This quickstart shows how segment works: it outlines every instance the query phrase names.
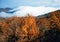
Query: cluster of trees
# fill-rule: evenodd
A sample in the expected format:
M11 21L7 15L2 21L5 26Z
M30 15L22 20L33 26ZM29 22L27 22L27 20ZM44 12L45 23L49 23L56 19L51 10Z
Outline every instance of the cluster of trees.
M48 14L50 15L46 16L45 16L41 18L37 18L33 16L19 17L3 18L1 18L0 21L0 42L60 42L60 11L56 11L54 12Z
M39 32L40 32L38 27L36 23L36 19L32 16L29 16L25 17L18 17L6 18L3 20L4 19L0 20L0 33L1 37L0 38L4 39L3 40L4 42L5 38L2 38L2 36L3 33L6 38L6 40L11 41L7 39L9 38L10 40L10 37L8 36L15 36L19 38L17 42L28 41L32 40L36 38L37 38L38 34L39 36ZM13 39L11 42L14 41ZM16 37L12 37L14 38ZM1 39L0 40L1 42Z

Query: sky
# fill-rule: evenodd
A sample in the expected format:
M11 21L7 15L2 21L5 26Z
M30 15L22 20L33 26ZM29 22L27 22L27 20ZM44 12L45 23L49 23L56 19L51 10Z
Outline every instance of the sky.
M2 12L0 13L0 17L9 17L16 16L21 17L22 16L26 16L27 14L35 16L42 15L43 15L50 12L55 11L60 9L60 0L0 0L0 8L14 8L8 12L13 12L15 13L10 13Z
M0 8L7 8L5 7L15 8L21 6L31 6L35 7L40 6L49 7L60 8L60 0L0 0Z

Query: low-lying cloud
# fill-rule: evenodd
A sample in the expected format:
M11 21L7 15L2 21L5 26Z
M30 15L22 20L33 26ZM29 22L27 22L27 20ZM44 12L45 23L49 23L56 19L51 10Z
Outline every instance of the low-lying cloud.
M32 7L32 6L20 6L20 7L14 9L9 11L8 13L2 12L0 13L0 17L12 17L12 16L17 16L17 17L26 16L28 14L32 15L33 16L43 15L50 12L55 11L55 10L58 10L58 8L52 8L52 7ZM9 13L9 12L13 12L13 13ZM14 13L13 11L15 11Z

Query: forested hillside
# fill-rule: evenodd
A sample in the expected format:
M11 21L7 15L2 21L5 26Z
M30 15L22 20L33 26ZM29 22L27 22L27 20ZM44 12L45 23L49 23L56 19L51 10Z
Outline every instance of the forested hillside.
M0 18L0 42L60 42L60 10L59 10L52 12L45 15L41 17L39 16L35 17L33 16L29 16L31 15L24 17L18 17L14 16L16 17L4 18Z

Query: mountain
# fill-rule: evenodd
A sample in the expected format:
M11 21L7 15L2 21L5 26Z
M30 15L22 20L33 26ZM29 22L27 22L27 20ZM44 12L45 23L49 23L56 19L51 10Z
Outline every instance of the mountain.
M14 15L12 15L8 12L14 8L0 8L0 18L12 17Z
M46 28L44 27L49 28L47 27L51 28L54 28L56 24L56 26L60 29L60 10L56 10L56 11L48 13L44 15L41 15L36 17L38 21L39 23L40 21L41 28ZM43 23L44 23L44 24L43 25Z
M43 15L36 16L39 17L48 17L46 16L50 17L48 16L52 14L52 13L56 14L56 15L60 13L60 10L55 10L57 11L50 12Z
M60 42L60 10L57 10L43 15L41 16L30 16L30 15L23 17L18 17L16 16L8 18L4 18L0 19L0 41L3 42Z
M9 11L13 9L11 8L0 8L0 12L8 12Z

